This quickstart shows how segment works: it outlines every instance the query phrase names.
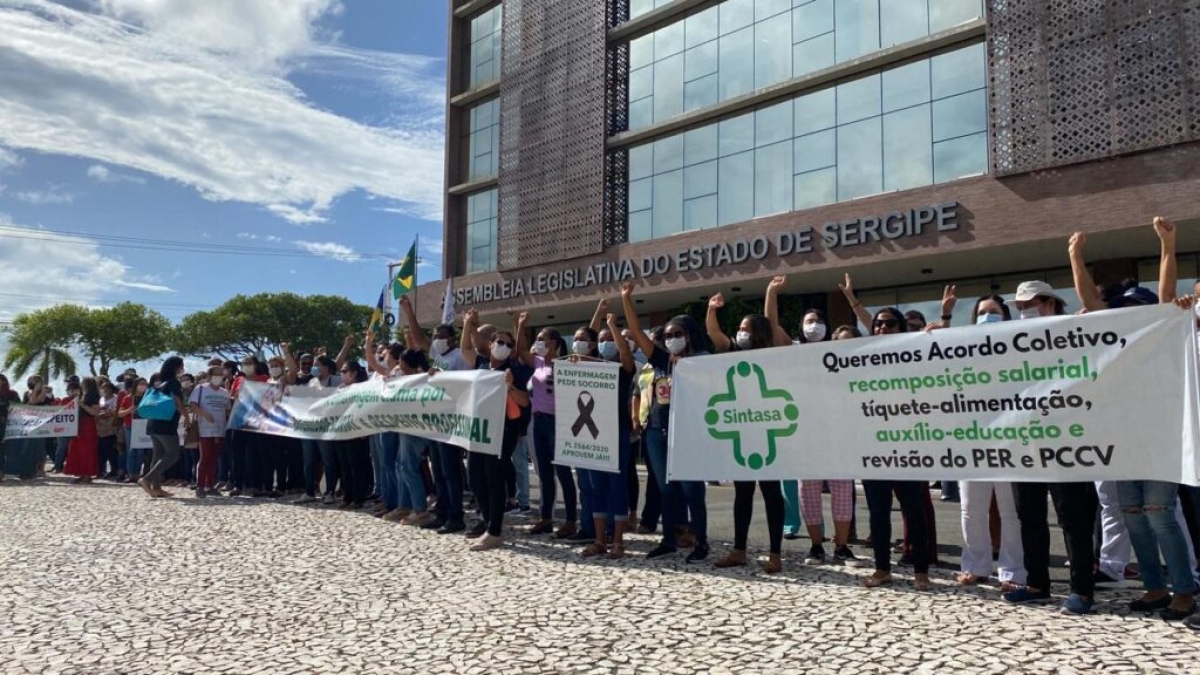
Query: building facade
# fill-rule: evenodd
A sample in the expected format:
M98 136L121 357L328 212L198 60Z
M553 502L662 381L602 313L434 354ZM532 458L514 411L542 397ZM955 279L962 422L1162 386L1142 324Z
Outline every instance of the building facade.
M837 286L849 272L865 305L921 309L933 318L944 284L957 283L962 317L976 295L1013 292L1018 281L1037 278L1069 290L1067 239L1075 229L1089 232L1087 255L1097 280L1156 284L1158 243L1148 223L1157 214L1179 223L1181 286L1197 276L1200 204L1200 0L451 0L450 7L444 267L460 312L471 306L493 320L512 310L530 311L535 323L572 327L588 320L598 298L617 298L622 280L638 285L639 308L652 322L719 291L730 297L758 298L773 275L788 274L787 293L830 314L834 324L852 319ZM446 282L434 282L418 293L419 314L436 318Z

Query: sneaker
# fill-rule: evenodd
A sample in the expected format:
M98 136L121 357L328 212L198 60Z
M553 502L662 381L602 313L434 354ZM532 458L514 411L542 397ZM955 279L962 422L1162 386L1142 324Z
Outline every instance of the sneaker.
M321 502L325 505L331 505L335 503L336 499L333 494L325 494Z
M649 552L646 556L647 559L653 559L673 554L677 552L677 548L672 546L660 545Z
M581 529L574 534L566 538L567 541L574 542L583 542L592 541L596 538L594 533L589 533Z
M826 557L823 547L819 545L815 545L810 548L810 550L804 561L805 565L817 565L824 564Z
M465 523L460 520L458 521L452 521L444 523L443 525L436 530L437 534L450 534L462 532L466 529Z
M798 532L784 532L784 539L789 541L793 540L797 540L802 536Z
M709 556L710 550L708 544L697 544L693 549L686 557L686 563L693 563L705 560Z
M207 494L204 490L200 489L195 489L195 497L199 499L207 499Z
M312 503L318 500L316 497L311 495L306 495L294 500L293 499L293 504L299 505Z
M1094 582L1096 586L1108 586L1121 585L1123 581L1112 577L1102 571L1096 571L1094 575Z
M229 492L228 497L238 497L243 495L243 490L236 488ZM326 502L329 503L331 502Z
M528 504L523 506L519 506L517 511L520 516L528 517L532 513L532 509Z
M466 537L473 539L481 537L487 532L488 527L486 522L479 521L468 531L466 533Z
M1061 614L1085 615L1093 613L1093 600L1084 598L1083 596L1076 594L1071 594L1063 604L1060 611Z
M1024 604L1049 600L1051 596L1049 590L1045 590L1034 592L1025 587L1018 590L1003 594L1002 598L1007 602L1015 604Z
M857 557L848 546L843 546L835 549L833 556L834 561L848 567L859 567L863 564L863 560Z
M476 552L491 550L500 547L503 543L503 537L499 536L494 536L489 534L489 535L483 537L476 543L469 549Z
M1183 620L1183 625L1189 629L1200 631L1200 611Z
M421 526L421 529L430 530L440 530L447 522L435 516Z

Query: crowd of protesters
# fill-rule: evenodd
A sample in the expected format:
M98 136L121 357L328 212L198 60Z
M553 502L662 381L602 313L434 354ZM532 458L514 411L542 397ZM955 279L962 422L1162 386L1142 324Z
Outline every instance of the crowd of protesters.
M39 462L10 472L31 479L47 462L79 484L98 479L137 483L153 498L170 497L167 487L192 489L196 497L292 498L294 502L371 510L378 517L444 535L465 533L477 551L502 545L506 513L530 518L527 534L581 543L583 557L623 558L627 555L627 533L661 535L645 558L662 558L687 549L686 562L699 564L710 556L705 482L666 480L673 367L682 359L733 350L748 350L864 338L859 325L831 326L820 309L806 310L793 337L779 319L778 298L787 280L778 276L768 285L762 313L745 315L732 339L721 329L722 294L711 297L704 325L685 314L643 331L630 284L622 286L623 327L605 299L589 324L574 328L569 339L552 326L533 331L525 314L515 316L512 330L481 323L477 311L467 311L460 333L449 323L425 334L407 297L400 299L406 325L403 341L378 346L369 332L363 345L367 364L349 356L358 341L349 337L335 357L320 349L295 356L286 343L277 357L210 362L207 371L189 375L177 356L146 380L130 369L117 378L71 378L61 399L39 378L30 378L22 402L36 406L77 401L81 423L76 437L38 445ZM1200 551L1200 489L1153 481L1025 483L940 481L941 499L960 503L963 544L959 585L997 584L1009 603L1030 603L1050 599L1050 502L1069 551L1070 591L1063 613L1090 614L1098 588L1141 577L1146 592L1129 607L1200 628L1195 599ZM378 378L467 369L503 371L508 397L500 456L469 453L456 446L391 432L353 440L311 441L227 429L231 406L245 381L336 389ZM931 487L927 481L862 480L869 519L868 537L857 540L855 480L734 482L734 546L715 567L745 566L752 560L747 544L756 492L763 496L769 545L763 571L776 574L783 568L783 539L797 539L804 525L811 541L805 565L874 566L865 587L892 585L892 553L912 569L915 589L930 590L929 568L939 559ZM619 363L620 472L614 474L555 465L554 368L562 357ZM1068 248L1078 299L1086 312L1165 302L1191 311L1196 296L1176 297L1175 227L1163 218L1153 220L1162 251L1158 293L1131 282L1097 287L1084 264L1084 235L1073 235ZM1010 300L989 293L973 301L971 325L1063 315L1068 302L1042 280L1021 283ZM957 299L953 285L943 295L940 322L890 306L871 313L859 302L848 274L841 288L860 325L873 337L949 327ZM174 417L148 421L152 450L132 448L132 424L144 396L152 389L174 401ZM892 541L892 501L899 501L904 538ZM22 400L0 375L0 401ZM822 494L830 494L832 529L826 529ZM538 476L537 511L532 510L530 471ZM871 549L870 559L860 559L850 547L855 541ZM636 465L644 463L645 487Z

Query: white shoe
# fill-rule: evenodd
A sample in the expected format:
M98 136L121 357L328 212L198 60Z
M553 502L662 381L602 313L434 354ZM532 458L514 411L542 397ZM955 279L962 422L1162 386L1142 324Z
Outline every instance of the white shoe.
M470 547L470 551L485 551L494 549L500 547L504 541L502 536L494 536L489 534L484 536L479 542Z

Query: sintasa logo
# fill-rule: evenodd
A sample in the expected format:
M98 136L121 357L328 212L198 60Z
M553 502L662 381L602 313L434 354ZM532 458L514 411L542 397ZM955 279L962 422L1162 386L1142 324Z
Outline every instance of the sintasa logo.
M715 439L732 441L735 462L756 471L776 461L776 440L796 433L799 411L790 393L782 389L769 389L763 369L758 365L743 361L729 368L726 374L726 392L712 396L709 400L705 418L709 434Z

